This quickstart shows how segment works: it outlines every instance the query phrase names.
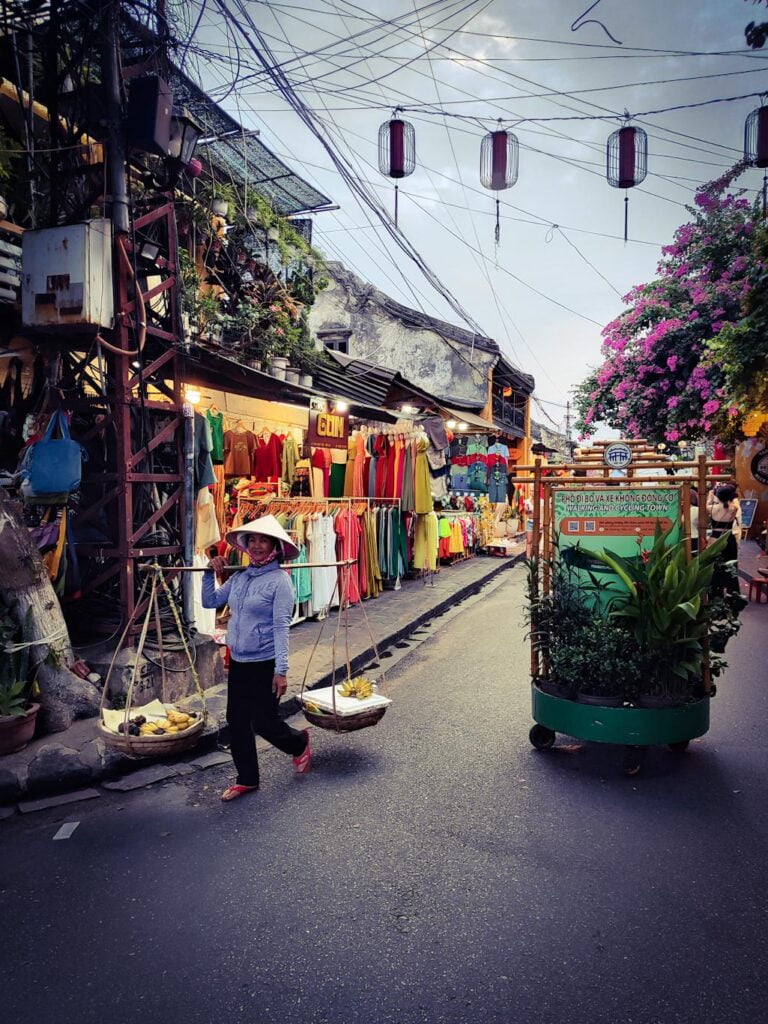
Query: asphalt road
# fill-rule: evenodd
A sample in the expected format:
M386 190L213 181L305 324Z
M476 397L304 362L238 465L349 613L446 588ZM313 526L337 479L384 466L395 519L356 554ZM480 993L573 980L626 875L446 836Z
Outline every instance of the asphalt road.
M378 727L345 736L313 730L314 768L308 778L293 778L289 759L273 751L264 755L261 792L225 806L217 799L231 772L220 767L164 785L15 819L0 825L2 948L0 975L3 1018L15 1024L176 1024L272 1024L463 1022L542 1024L728 1024L767 1018L768 949L765 941L768 819L766 764L766 607L751 606L712 710L713 728L684 755L654 749L637 778L622 775L620 749L563 740L548 754L529 747L528 657L521 624L522 570L515 570L440 629L395 670L389 685L394 704ZM51 841L62 821L81 821L70 840Z

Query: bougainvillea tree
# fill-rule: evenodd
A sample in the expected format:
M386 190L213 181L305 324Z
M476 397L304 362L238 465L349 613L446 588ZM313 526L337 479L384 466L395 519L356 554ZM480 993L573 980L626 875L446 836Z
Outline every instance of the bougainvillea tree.
M727 440L738 437L741 421L768 387L765 370L768 365L768 302L765 291L768 274L768 235L762 221L759 200L753 204L731 185L745 167L738 165L721 178L699 189L689 210L693 219L677 229L672 245L664 246L655 281L634 287L624 299L628 307L603 330L602 363L577 389L578 427L588 436L601 419L627 436L643 436L656 441L716 437Z

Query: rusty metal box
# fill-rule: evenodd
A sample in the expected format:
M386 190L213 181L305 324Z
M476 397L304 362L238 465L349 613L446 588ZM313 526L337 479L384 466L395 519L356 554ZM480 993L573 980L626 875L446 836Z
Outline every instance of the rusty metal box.
M25 231L22 237L22 318L25 326L39 329L112 327L114 314L112 264L112 229L110 220L96 219L88 222L47 229Z

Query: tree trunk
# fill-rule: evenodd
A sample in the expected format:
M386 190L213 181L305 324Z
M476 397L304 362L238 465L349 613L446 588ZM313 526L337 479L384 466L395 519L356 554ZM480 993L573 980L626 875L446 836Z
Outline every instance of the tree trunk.
M6 604L14 607L19 622L24 622L29 609L29 625L24 637L25 641L45 641L32 647L30 662L31 672L37 666L37 680L40 690L41 711L38 717L44 732L58 732L67 729L75 719L94 716L98 713L100 694L97 688L70 671L69 667L76 660L71 649L68 631L59 602L39 553L13 503L0 486L0 591Z

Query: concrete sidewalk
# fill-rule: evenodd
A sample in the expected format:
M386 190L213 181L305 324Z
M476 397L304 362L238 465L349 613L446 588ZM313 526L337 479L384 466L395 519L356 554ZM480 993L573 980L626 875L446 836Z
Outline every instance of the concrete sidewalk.
M208 725L199 745L182 760L171 763L132 759L107 748L97 732L97 718L75 722L69 730L33 741L23 751L0 758L0 804L7 805L20 800L19 809L27 812L60 803L99 796L95 783L103 783L109 788L137 788L184 772L200 770L230 758L221 748L227 741L225 717L226 685L206 689ZM378 598L348 610L348 645L352 673L371 666L371 674L378 678L386 667L426 636L413 635L474 594L524 557L524 545L519 543L511 557L501 558L481 556L446 567L427 579L405 581L399 591L384 591ZM291 629L289 689L280 707L284 718L300 711L298 696L306 673L307 687L329 686L333 672L333 638L339 629L336 645L336 679L346 678L344 626L339 627L337 610L324 622L306 621ZM377 666L370 636L377 645L380 660ZM0 818L14 812L12 808L0 808Z

